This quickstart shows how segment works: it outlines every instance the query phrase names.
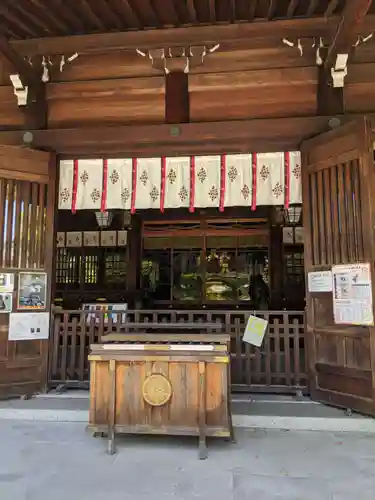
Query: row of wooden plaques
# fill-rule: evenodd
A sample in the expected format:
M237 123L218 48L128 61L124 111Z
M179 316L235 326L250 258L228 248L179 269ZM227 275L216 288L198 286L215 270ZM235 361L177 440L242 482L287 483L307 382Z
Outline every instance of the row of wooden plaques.
M61 248L65 247L69 248L86 246L91 247L96 247L100 246L105 247L123 247L127 245L127 231L123 230L117 231L109 230L107 231L87 231L57 232L57 247Z

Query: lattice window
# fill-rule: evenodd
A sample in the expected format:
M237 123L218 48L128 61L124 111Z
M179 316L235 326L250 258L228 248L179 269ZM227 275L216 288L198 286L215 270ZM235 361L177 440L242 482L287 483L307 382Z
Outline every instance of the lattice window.
M65 248L58 248L56 254L56 283L63 285L78 285L79 283L80 272L81 262L81 255L75 251L72 251Z
M297 285L300 287L304 287L304 254L299 250L290 250L285 253L285 282L288 287Z
M125 285L127 270L127 263L126 252L117 253L111 252L105 256L105 283L108 285L115 285L113 286L121 285Z
M99 280L99 255L86 255L84 258L84 264L83 268L84 278L84 283L91 285L97 284Z

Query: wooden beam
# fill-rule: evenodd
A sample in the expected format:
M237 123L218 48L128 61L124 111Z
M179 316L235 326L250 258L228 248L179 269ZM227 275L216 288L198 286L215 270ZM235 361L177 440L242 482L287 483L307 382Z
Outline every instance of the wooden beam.
M336 63L337 54L349 54L356 40L356 37L361 27L364 23L365 18L373 0L351 0L346 2L346 3L339 25L329 48L327 56L324 62L324 66L327 71L333 68Z
M279 40L284 37L294 38L332 37L336 31L339 24L339 18L335 17L327 18L301 18L290 20L262 21L237 24L206 26L197 26L167 29L122 32L112 33L58 37L52 37L24 40L16 40L11 42L14 49L24 56L45 55L60 55L64 53L92 53L105 52L113 50L122 50L149 49L182 46L241 42L248 40L249 46L262 40ZM372 18L373 25L375 28L375 18Z
M85 156L106 154L110 156L125 155L149 156L155 154L166 155L171 154L228 153L256 151L262 152L292 149L297 149L303 140L328 130L329 116L311 116L306 117L246 120L199 123L187 123L176 126L166 125L155 125L82 128L38 130L31 131L33 135L31 147L48 151L54 151L59 154ZM11 145L22 145L25 131L0 131L0 144ZM352 117L340 117L348 121Z
M26 126L32 128L45 128L47 123L47 107L45 95L45 86L41 80L41 74L36 71L18 54L4 37L0 35L0 53L9 63L14 70L14 74L18 74L23 86L28 88L27 99L27 104L19 107L24 114Z
M317 114L323 116L328 116L341 115L345 113L345 92L344 87L333 87L331 78L324 66L319 66L318 69L317 103Z
M189 75L181 70L167 74L165 77L165 123L170 124L174 124L189 123Z

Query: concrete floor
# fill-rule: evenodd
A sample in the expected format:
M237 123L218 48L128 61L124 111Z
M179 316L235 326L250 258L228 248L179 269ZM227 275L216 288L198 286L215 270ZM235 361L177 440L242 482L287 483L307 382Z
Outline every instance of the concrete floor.
M181 500L274 500L373 500L375 493L375 438L367 434L312 432L255 431L237 430L238 443L234 444L218 441L210 442L208 459L204 462L197 460L196 439L130 437L119 440L116 456L107 456L105 440L91 438L86 432L84 424L74 423L29 422L0 420L0 500L168 500L172 499Z

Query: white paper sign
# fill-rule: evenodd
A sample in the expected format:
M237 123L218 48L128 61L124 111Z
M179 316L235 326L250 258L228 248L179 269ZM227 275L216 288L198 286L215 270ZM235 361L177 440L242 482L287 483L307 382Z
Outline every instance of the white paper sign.
M50 313L46 312L34 312L32 313L11 313L10 315L8 340L12 341L25 340L47 340L49 337L49 331Z
M318 272L308 272L308 291L313 293L322 292L332 292L333 288L333 280L331 271L322 271Z
M268 322L261 318L254 316L250 315L247 323L243 337L243 341L251 344L257 347L260 347L263 341L264 336L267 328Z
M10 273L0 273L0 292L10 293L14 291L14 274Z
M374 321L373 312L373 306L372 289L370 265L367 263L356 264L340 265L332 267L333 279L333 296L334 318L336 324L373 325Z

